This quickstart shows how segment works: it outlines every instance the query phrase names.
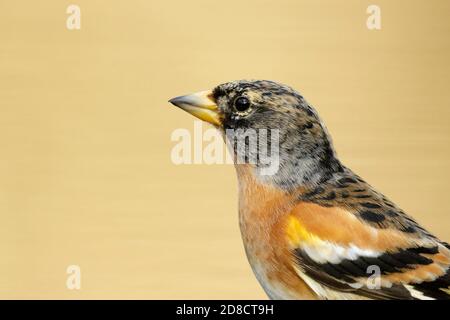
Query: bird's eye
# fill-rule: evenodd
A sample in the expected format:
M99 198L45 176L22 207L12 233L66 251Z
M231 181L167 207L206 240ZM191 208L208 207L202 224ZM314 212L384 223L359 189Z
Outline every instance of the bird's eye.
M235 100L234 105L235 109L239 112L245 112L249 110L250 108L250 101L245 97L240 97Z

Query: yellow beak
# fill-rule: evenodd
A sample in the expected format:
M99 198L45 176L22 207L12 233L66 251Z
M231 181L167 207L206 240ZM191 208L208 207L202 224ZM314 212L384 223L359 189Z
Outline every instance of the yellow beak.
M176 97L168 101L178 107L198 118L202 120L212 124L216 126L220 126L222 124L221 117L219 110L213 98L212 91L208 90L188 95Z

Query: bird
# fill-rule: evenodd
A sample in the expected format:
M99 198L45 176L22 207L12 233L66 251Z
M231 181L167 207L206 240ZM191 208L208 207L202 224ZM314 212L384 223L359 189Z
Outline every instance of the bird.
M229 130L233 130L238 138L250 129L277 133L278 169L271 174L261 174L264 164L257 162L235 161L238 184L239 225L246 255L254 274L269 298L275 300L435 300L450 299L450 245L436 237L394 203L347 167L338 159L330 134L316 111L299 92L288 86L269 80L239 80L221 84L212 89L173 98L169 102L198 118L213 125L230 145ZM244 149L249 150L248 138L244 147L229 148L235 156Z

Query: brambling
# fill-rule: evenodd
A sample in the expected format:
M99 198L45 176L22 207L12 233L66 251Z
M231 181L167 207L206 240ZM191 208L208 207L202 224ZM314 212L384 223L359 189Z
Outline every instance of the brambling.
M256 277L269 297L273 299L450 299L450 245L438 239L422 227L394 203L341 163L337 157L327 130L313 107L298 93L290 87L270 81L236 81L219 85L212 90L174 98L170 102L200 119L213 124L228 139L225 132L230 129L278 130L279 168L273 175L262 175L258 163L235 163L239 185L239 221L246 254Z

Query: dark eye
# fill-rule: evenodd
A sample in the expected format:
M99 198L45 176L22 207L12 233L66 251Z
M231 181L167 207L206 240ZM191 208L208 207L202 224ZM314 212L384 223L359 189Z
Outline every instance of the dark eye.
M234 103L235 109L239 112L243 112L247 111L250 107L250 101L245 97L240 97L236 99Z

